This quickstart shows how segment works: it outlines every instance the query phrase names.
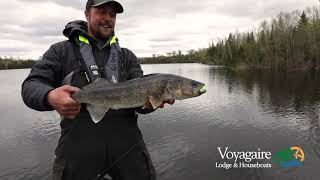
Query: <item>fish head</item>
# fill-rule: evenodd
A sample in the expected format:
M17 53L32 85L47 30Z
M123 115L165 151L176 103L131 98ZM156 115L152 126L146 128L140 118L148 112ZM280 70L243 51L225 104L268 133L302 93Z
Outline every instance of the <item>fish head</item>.
M200 96L206 92L205 85L205 84L198 81L193 80L189 79L182 79L177 83L178 87L174 88L176 89L175 93L177 98L179 99L183 99Z

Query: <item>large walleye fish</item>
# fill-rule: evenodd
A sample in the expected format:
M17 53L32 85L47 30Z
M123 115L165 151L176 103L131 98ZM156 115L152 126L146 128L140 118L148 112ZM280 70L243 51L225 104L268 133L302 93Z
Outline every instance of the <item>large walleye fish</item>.
M206 92L203 83L194 80L171 74L149 74L136 79L126 81L119 83L113 83L105 79L98 78L90 84L84 87L70 96L78 102L86 103L86 107L95 123L99 122L104 116L109 109L131 108L143 106L148 100L154 109L158 107L164 101L171 99L180 100L199 96Z

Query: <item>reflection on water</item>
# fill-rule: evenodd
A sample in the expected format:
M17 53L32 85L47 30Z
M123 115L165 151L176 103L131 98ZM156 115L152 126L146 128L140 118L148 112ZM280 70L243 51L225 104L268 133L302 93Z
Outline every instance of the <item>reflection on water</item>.
M169 105L150 114L140 116L139 123L145 138L146 143L157 171L158 179L163 180L180 180L237 179L317 179L318 169L320 162L320 127L319 123L320 103L320 78L319 73L299 72L292 73L254 72L237 72L211 66L196 64L164 64L160 65L143 65L144 74L161 72L181 75L206 83L207 93L199 97L176 102L173 106ZM20 85L30 70L11 70L9 71L0 71L0 80L2 89L0 91L0 111L1 115L0 128L0 179L49 179L54 151L60 133L59 124L59 116L53 112L36 112L25 107L20 96ZM221 160L216 147L228 147L236 151L250 151L260 149L274 153L289 146L302 146L305 153L305 160L302 167L288 170L284 170L274 165L269 169L231 169L227 170L216 168L216 162Z

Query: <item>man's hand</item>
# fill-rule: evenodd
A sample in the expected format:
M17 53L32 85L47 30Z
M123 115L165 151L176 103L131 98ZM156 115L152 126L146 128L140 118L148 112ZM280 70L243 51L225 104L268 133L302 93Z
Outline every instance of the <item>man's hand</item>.
M175 99L171 99L164 101L160 104L158 108L163 108L165 103L170 104L171 105L175 103ZM145 108L151 110L153 110L153 108L150 102L148 100L144 105Z
M80 111L81 105L82 104L77 102L69 96L71 95L71 94L80 90L79 88L68 85L67 85L60 87L50 91L47 96L47 102L62 116L68 119L74 119Z

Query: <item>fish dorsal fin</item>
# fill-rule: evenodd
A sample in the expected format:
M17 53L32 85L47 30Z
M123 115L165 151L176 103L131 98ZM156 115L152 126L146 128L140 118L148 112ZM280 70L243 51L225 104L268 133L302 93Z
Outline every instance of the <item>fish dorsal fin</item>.
M159 96L150 96L149 98L149 102L150 102L153 108L154 109L158 108L161 104L163 100L163 97Z
M113 84L115 84L103 78L96 78L94 81L86 86L85 86L81 89L87 90L85 89L90 89L103 87L108 86Z
M94 123L97 123L104 117L106 113L109 109L101 106L90 104L86 104L86 107Z
M160 75L162 73L151 73L153 74L148 74L141 77L139 78L143 78L152 76L156 75Z

